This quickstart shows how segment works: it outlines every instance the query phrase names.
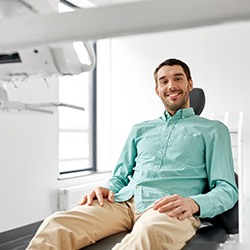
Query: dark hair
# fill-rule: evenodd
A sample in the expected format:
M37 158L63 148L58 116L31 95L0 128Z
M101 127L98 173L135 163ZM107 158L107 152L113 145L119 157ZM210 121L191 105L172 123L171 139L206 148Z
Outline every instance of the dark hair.
M182 67L187 78L189 81L191 78L191 73L189 67L188 68L187 64L180 60L172 58L168 59L164 61L160 64L159 65L155 70L154 73L154 77L156 84L157 82L157 74L161 67L162 68L164 66L171 66L178 65Z

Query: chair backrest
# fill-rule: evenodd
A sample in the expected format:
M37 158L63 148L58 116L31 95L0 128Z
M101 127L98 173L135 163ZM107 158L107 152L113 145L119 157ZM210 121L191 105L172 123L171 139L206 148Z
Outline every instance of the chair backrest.
M204 220L209 220L213 225L219 226L225 229L225 231L229 234L236 234L239 232L238 215L238 200L237 202L232 209L230 209L219 215L218 215L211 219L206 219ZM205 104L205 95L204 91L200 88L193 88L193 89L190 93L190 106L193 107L195 114L200 115L202 112L204 108ZM238 185L238 176L235 172L235 177L237 185Z
M204 91L200 88L193 88L191 92L190 93L190 106L193 107L194 111L196 115L200 115L202 112L204 108L205 104L205 95Z

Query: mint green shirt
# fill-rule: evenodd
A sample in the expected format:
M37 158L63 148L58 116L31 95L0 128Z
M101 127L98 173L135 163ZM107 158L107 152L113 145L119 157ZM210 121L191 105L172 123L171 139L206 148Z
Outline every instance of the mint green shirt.
M115 201L120 202L128 200L134 195L137 212L139 213L152 206L155 201L163 197L175 194L192 198L197 202L200 207L200 217L213 217L231 208L236 202L238 198L238 193L235 181L230 137L228 129L223 123L206 119L195 115L192 108L177 110L177 112L174 116L170 116L166 111L162 117L157 119L140 123L133 127L127 139L113 174L107 185L115 194ZM205 194L204 193L207 183L211 191Z

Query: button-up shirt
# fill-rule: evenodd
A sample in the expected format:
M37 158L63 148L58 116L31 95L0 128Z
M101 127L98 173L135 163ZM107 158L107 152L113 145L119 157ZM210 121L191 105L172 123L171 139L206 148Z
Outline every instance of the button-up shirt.
M200 207L200 217L212 217L229 209L235 204L238 198L238 193L235 181L230 136L228 129L223 123L200 117L195 114L192 108L179 109L174 116L171 116L165 111L163 116L157 119L144 122L134 125L128 137L114 171L113 175L106 186L115 193L115 201L120 202L125 201L134 196L135 203L137 212L139 213L152 206L155 201L163 197L178 194L184 197L189 197L195 200ZM205 194L207 186L211 190Z

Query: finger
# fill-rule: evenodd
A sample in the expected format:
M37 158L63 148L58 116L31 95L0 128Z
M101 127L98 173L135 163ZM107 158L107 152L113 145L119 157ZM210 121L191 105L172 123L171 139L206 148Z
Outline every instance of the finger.
M98 191L96 192L96 196L100 206L103 206L104 203L103 196L102 192Z
M87 197L85 196L84 195L80 201L79 201L77 205L82 205L86 204L87 200Z
M182 209L184 208L180 206L178 207L177 207L169 212L168 215L168 216L174 218L172 217L177 217L182 215L182 214L186 211Z
M93 201L96 196L95 191L92 191L91 193L87 195L87 205L92 205Z
M153 208L155 210L157 210L161 207L167 204L168 204L168 200L166 198L162 198L160 199L154 203Z
M158 203L158 207L159 206L157 210L162 213L162 212L166 212L172 210L181 206L182 204L180 200L175 200L177 201L173 201L166 203L168 204L163 203L160 207Z
M111 190L110 192L109 190L108 201L112 203L114 200L114 194Z
M188 217L192 216L192 212L190 208L185 206L180 206L175 209L169 212L168 215L171 217L176 217L180 220L183 220Z
M191 216L192 215L188 212L190 211L186 211L181 214L176 217L180 220L183 220Z
M155 210L158 210L156 211L163 213L161 212L166 212L175 207L176 206L172 203L174 202L171 202L166 204L164 203L160 204L160 203L155 206Z
M163 198L160 198L160 199L154 202L153 206L155 206L161 202Z
M166 197L162 198L155 202L153 206L154 208L154 210L158 210L159 208L175 201L179 199L179 196L177 195L173 195ZM171 208L170 206L169 210ZM164 211L166 211L165 209Z

